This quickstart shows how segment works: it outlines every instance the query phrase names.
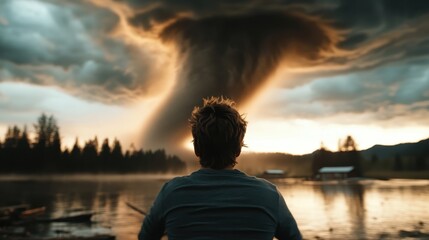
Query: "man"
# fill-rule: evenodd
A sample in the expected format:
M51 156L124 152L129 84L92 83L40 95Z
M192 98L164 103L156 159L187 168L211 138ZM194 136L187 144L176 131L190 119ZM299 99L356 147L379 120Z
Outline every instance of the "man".
M274 236L279 239L302 239L297 225L282 196L274 185L265 180L249 176L233 167L237 164L236 158L240 155L247 123L234 107L234 102L228 99L212 97L204 100L203 108L195 107L190 120L195 154L199 158L201 169L188 176L174 178L163 186L143 224L139 236L139 240L154 239L160 239L165 232L169 239L203 239L207 240L216 239L246 239L271 240Z

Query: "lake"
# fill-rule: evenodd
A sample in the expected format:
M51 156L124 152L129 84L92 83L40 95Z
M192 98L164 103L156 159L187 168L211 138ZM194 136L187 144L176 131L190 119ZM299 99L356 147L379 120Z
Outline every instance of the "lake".
M413 180L395 179L386 181L374 180L366 180L355 182L313 182L300 179L278 179L273 181L279 189L296 219L305 239L396 239L407 236L406 231L418 234L416 239L429 239L424 237L425 233L429 233L429 180ZM91 211L95 213L92 218L92 223L49 223L37 224L15 228L14 232L26 231L35 236L67 236L71 235L88 236L96 234L114 234L118 240L136 239L136 235L139 231L143 216L128 206L127 203L131 203L147 211L164 182L173 177L169 175L76 175L74 176L0 176L0 206L24 203L34 206L46 206L46 214L52 217L57 216L63 216L78 211Z

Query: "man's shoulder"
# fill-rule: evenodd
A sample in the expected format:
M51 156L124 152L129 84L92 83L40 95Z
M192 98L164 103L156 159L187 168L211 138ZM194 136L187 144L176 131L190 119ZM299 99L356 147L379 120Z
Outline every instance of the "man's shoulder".
M165 183L162 188L162 191L167 192L172 190L178 187L187 185L187 184L191 182L192 181L188 178L191 176L187 175L185 176L178 176L171 179L166 182Z
M264 187L271 190L276 191L277 191L277 189L276 185L272 183L265 179L254 176L252 176L246 175L246 176L249 180L250 181L255 182L253 183L260 185L258 186Z
M221 175L215 179L202 177L201 172L197 171L192 173L189 175L175 177L165 183L164 187L164 191L168 192L173 190L177 188L181 188L190 185L208 185L213 184L215 185L224 184L228 185L229 184L245 186L249 186L255 188L264 189L271 192L277 192L277 188L275 184L272 183L265 179L254 176L248 175L245 173L238 170L230 171L227 175Z
M170 186L183 184L184 183L188 181L189 181L189 175L185 175L187 176L178 176L171 179L165 183L166 186Z

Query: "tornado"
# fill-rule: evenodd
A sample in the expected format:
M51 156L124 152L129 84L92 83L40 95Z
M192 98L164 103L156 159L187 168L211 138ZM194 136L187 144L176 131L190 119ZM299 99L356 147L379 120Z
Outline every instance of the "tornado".
M188 119L194 106L201 105L202 99L211 96L223 96L233 99L238 105L251 99L254 95L269 79L282 62L286 61L294 65L304 62L311 63L323 58L324 54L333 51L340 38L326 21L301 14L285 12L262 12L238 15L218 16L212 16L199 19L187 18L180 18L165 27L160 34L161 40L166 44L172 44L177 52L177 74L174 87L151 119L143 136L143 145L147 148L156 148L177 149L181 147L185 138L191 134L188 125Z

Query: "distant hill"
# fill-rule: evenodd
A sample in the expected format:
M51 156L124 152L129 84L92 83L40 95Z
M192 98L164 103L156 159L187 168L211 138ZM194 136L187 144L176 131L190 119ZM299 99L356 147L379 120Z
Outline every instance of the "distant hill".
M405 156L409 156L428 155L429 151L429 138L413 143L404 143L393 145L388 146L384 145L375 145L368 149L360 151L365 159L370 159L374 156L376 156L380 159L391 159L398 155Z

